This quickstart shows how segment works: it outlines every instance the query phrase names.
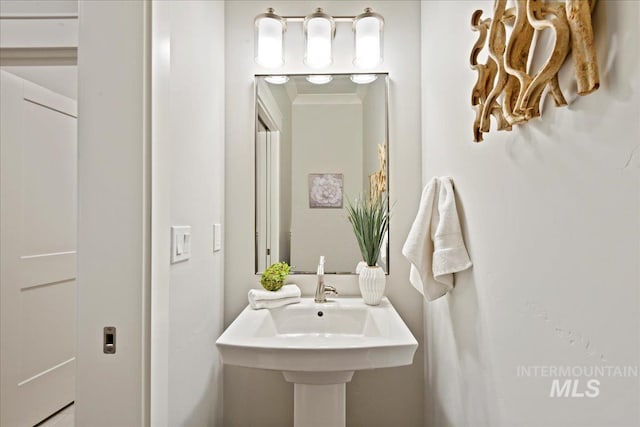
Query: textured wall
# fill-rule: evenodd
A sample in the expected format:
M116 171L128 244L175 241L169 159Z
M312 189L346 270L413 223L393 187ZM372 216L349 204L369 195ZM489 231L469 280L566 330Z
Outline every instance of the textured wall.
M483 144L472 144L470 92L476 77L467 60L476 36L468 27L473 9L483 8L487 17L492 14L492 2L428 1L422 3L423 179L440 174L453 176L473 269L458 275L455 291L449 296L427 305L425 330L428 353L427 426L627 426L640 424L638 377L601 377L598 397L549 398L554 376L518 376L518 366L638 366L640 327L639 323L640 159L640 102L639 37L640 3L633 1L599 1L593 17L602 84L598 91L584 98L576 96L571 59L565 66L560 83L571 106L557 109L550 100L545 101L543 116L509 133L487 133ZM585 391L588 375L579 377L578 393Z

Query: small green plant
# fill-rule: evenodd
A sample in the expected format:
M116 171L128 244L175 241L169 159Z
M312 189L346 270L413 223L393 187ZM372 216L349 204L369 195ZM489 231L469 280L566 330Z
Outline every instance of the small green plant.
M378 197L371 199L367 199L361 197L356 199L353 203L348 199L347 210L349 220L352 225L363 259L369 266L376 266L380 252L382 243L389 226L389 213L386 198Z
M280 289L283 285L284 281L291 271L291 267L285 262L277 262L268 267L262 274L260 282L265 289L271 291L276 291Z

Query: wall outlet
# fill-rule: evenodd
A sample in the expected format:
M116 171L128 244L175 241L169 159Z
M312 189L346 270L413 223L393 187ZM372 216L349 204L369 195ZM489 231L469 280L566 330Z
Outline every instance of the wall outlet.
M191 255L191 226L171 226L171 264L188 260Z

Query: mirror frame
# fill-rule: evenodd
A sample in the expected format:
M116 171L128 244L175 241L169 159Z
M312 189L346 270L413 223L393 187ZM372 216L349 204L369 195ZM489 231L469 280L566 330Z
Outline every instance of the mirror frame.
M257 190L258 184L257 161L257 145L258 141L257 126L259 118L259 112L260 108L258 100L258 79L277 74L272 73L261 73L259 74L254 74L253 85L253 99L254 109L253 132L253 148L252 157L254 165L253 170L254 180L253 178L254 220L253 246L254 258L254 267L255 275L261 275L262 273L258 268L258 253L257 249L258 243L257 238L258 234L258 194ZM391 187L390 182L390 160L389 138L390 110L389 106L390 98L390 81L389 72L356 72L352 73L276 73L279 75L290 77L305 77L316 74L325 74L333 76L345 76L374 74L385 79L385 129L386 151L386 183L387 189L386 193L387 209L390 212L391 207L390 202ZM385 274L390 275L391 255L390 246L392 231L391 223L387 233L387 264ZM316 275L315 271L292 271L289 275ZM331 275L338 275L351 276L358 274L354 272L331 272L329 271L324 274Z

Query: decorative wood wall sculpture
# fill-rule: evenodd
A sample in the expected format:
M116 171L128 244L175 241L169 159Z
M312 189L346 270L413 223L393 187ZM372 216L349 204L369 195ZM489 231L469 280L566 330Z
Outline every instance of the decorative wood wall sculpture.
M476 10L471 17L471 29L479 33L470 55L471 68L477 72L477 79L471 94L471 103L476 113L473 125L474 142L483 141L483 134L490 131L490 115L496 120L498 130L511 130L513 125L520 124L540 115L540 105L544 89L548 88L556 106L568 105L558 83L558 73L570 51L572 52L579 95L586 95L599 88L598 67L591 20L591 14L596 0L577 0L555 1L533 0L514 0L515 7L506 9L507 0L494 0L493 17L482 19L482 10ZM533 76L527 66L535 33L546 29L552 31L554 39L552 52L543 67ZM478 55L486 45L488 49L487 63L482 64L477 61ZM507 40L507 27L512 28Z

